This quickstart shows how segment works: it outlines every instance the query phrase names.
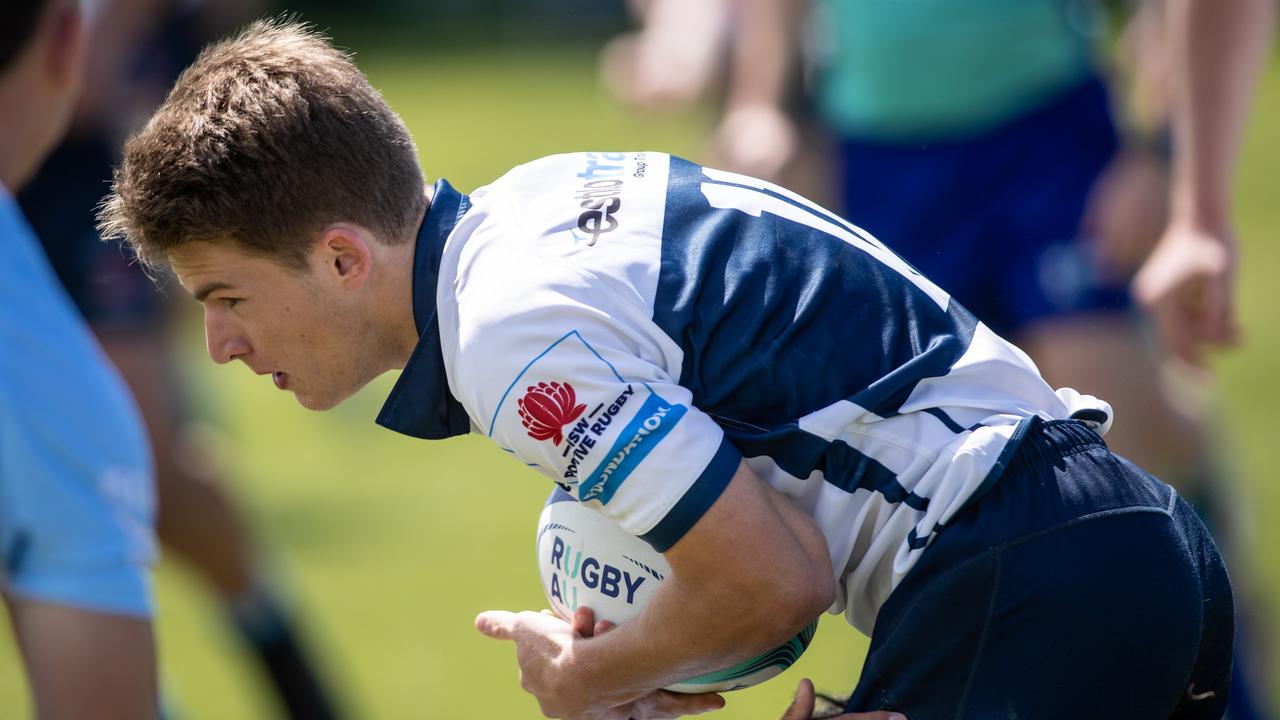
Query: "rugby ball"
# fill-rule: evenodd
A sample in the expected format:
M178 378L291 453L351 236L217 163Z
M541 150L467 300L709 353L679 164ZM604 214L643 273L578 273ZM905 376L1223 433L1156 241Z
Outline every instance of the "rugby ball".
M620 625L638 616L659 586L670 573L670 567L663 556L642 540L624 531L612 520L578 502L570 494L558 489L552 493L542 511L537 534L537 559L544 590L553 610L568 620L579 606L590 606L597 621L605 620ZM666 688L673 691L688 693L721 692L753 686L778 675L795 662L807 648L816 630L816 620L789 641L772 650L723 670L692 678Z

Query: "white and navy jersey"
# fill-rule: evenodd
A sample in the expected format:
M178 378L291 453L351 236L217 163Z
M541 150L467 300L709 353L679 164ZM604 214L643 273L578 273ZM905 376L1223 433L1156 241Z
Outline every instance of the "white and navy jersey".
M1080 410L1095 421L1109 422L1109 407L1066 390L1055 394L1022 351L1004 341L868 233L794 194L763 181L701 167L663 153L599 153L561 154L521 166L466 199L441 182L419 238L415 272L415 315L423 338L378 421L409 434L438 438L474 429L661 551L676 543L715 501L741 462L812 516L825 535L841 590L837 605L857 628L870 633L877 610L940 528L967 500L998 475L1028 417L1065 418Z

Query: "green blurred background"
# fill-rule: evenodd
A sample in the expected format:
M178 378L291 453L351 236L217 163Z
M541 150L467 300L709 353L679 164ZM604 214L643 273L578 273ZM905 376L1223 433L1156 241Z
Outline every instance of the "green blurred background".
M395 435L372 424L393 377L382 379L329 414L312 414L242 367L215 367L204 354L197 316L193 314L185 348L189 377L218 440L219 453L310 630L314 647L353 718L465 718L538 716L536 703L519 689L512 645L480 637L471 621L480 610L544 607L533 551L534 528L550 484L478 437L428 443ZM595 70L599 41L617 15L606 15L589 38L524 26L517 20L482 28L444 23L424 31L415 23L393 24L395 38L336 22L327 25L410 126L428 178L445 177L464 192L483 185L516 164L554 152L590 149L655 149L697 158L713 117L709 108L656 116L623 109L601 87ZM1280 63L1272 59L1246 136L1237 192L1238 228L1244 246L1240 298L1246 338L1242 349L1215 358L1219 387L1218 435L1240 485L1241 509L1256 552L1247 569L1272 614L1280 618L1280 563L1267 549L1280 547L1280 490L1274 481L1280 353L1280 250L1275 239L1280 232ZM210 597L182 567L162 562L158 584L160 650L165 691L175 702L179 718L273 718L271 700ZM731 694L720 718L777 718L800 677L810 677L827 692L846 693L856 678L866 641L837 617L825 617L812 647L794 670L760 687ZM0 717L23 717L31 713L11 637L0 637ZM1280 668L1272 668L1271 686L1280 686Z

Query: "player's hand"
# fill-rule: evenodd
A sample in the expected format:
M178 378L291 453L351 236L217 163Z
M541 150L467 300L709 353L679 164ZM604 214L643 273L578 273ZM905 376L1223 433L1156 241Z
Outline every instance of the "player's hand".
M696 695L657 690L642 697L618 709L622 711L621 717L638 719L643 718L672 718L684 715L708 712L723 707L724 703L722 698L714 693L700 694ZM596 637L605 633L614 628L614 624L608 621L595 621L593 612L589 607L581 606L575 612L570 622L576 634L584 638Z
M1167 229L1134 280L1134 293L1151 314L1163 344L1176 356L1196 367L1203 367L1203 351L1206 346L1229 346L1238 342L1239 337L1234 300L1236 261L1236 242L1229 232L1213 233L1182 223L1175 223Z
M815 707L815 691L812 682L807 679L802 679L797 689L795 698L780 720L811 720ZM830 720L906 720L905 716L897 713L882 711L867 713L852 713L842 714Z
M658 690L627 698L621 703L601 703L602 688L589 687L579 680L573 666L575 643L591 641L596 632L606 632L611 626L606 623L595 623L590 611L580 608L571 623L551 613L488 611L477 616L475 623L478 630L494 639L515 641L521 676L521 687L536 697L544 716L588 720L654 720L708 712L723 707L724 700L715 694L689 695Z
M753 105L729 110L714 133L710 150L716 164L728 170L767 180L776 180L797 153L799 143L798 134L793 120L781 109L768 105Z
M570 622L575 634L584 638L589 638L604 634L615 627L613 623L604 620L597 622L594 618L594 613L592 609L586 606L580 606L575 612Z

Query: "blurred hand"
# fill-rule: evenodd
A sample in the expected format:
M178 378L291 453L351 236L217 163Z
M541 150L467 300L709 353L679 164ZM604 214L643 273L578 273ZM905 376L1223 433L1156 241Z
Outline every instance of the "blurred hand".
M642 11L643 26L641 30L619 36L607 43L600 56L600 72L606 88L629 106L652 111L680 109L693 104L705 95L712 83L723 71L724 49L729 37L730 4L725 0L701 0L693 4L680 0L651 0Z
M815 692L812 682L807 679L801 679L795 698L780 720L811 720L815 707ZM882 711L867 713L850 713L842 714L830 720L906 720L905 716L897 713Z
M1170 352L1195 367L1203 367L1203 351L1206 346L1229 346L1238 342L1239 336L1234 302L1236 259L1236 239L1228 232L1212 233L1185 223L1173 223L1165 232L1135 278L1133 287L1135 295L1151 314L1161 339Z
M595 623L589 608L579 608L571 623L548 611L514 613L503 611L486 611L477 616L475 625L482 633L496 639L515 641L521 674L521 687L536 697L542 712L548 717L588 720L655 720L709 712L723 707L724 700L717 694L682 694L659 690L650 692L620 705L601 705L596 688L582 681L573 665L575 643L587 641L613 627L607 622Z
M711 153L714 163L724 169L768 180L776 180L786 166L796 155L798 148L798 135L794 122L784 111L770 105L753 105L730 110L724 117L713 135Z
M1118 153L1092 188L1084 220L1084 228L1095 239L1094 256L1103 272L1109 277L1122 281L1130 279L1150 253L1167 224L1169 187L1168 170L1165 161L1148 152L1129 150Z

